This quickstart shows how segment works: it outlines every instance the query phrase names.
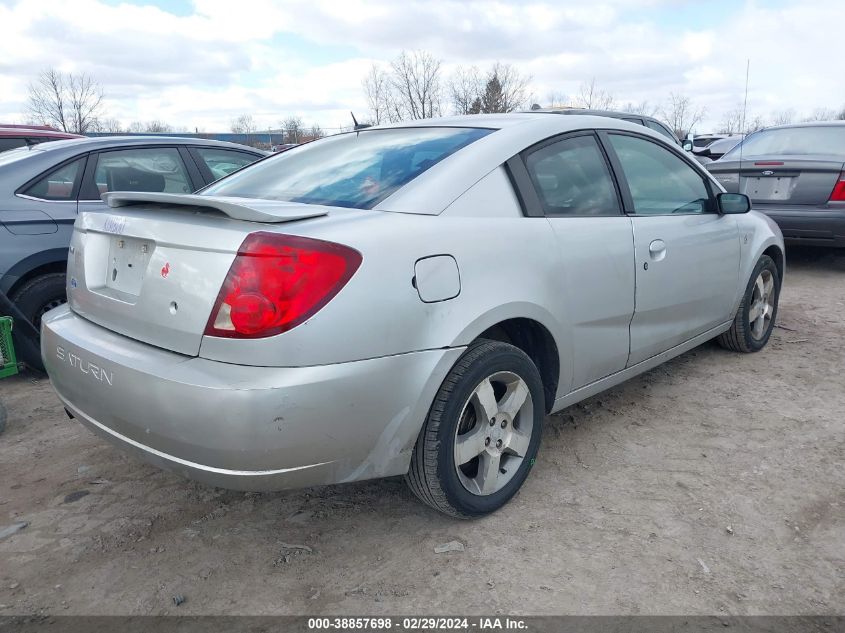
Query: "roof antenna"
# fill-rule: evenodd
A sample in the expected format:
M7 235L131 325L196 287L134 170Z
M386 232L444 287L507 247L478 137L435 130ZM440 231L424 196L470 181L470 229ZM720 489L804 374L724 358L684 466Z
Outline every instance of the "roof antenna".
M750 65L750 58L747 58L746 76L744 101L740 133L742 137L740 144L739 169L737 186L738 188L738 193L742 193L742 167L744 143L747 137L745 132L748 92Z
M355 131L368 128L373 125L369 123L359 123L356 118L353 112L351 110L350 112L354 125L354 129Z

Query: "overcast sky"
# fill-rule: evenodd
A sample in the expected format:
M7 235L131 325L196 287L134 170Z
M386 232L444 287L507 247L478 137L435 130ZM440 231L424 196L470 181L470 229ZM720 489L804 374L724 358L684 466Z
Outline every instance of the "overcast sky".
M388 61L403 49L426 49L443 60L445 75L458 64L484 67L499 59L532 76L531 88L540 104L552 93L576 95L580 84L594 77L599 88L612 92L619 102L663 103L671 92L685 93L708 111L700 132L719 123L725 111L742 104L747 57L751 62L748 114L769 117L774 111L793 108L802 116L819 107L845 107L841 29L845 21L845 0L760 1L592 0L545 2L476 2L325 0L140 0L133 2L102 0L0 0L0 122L24 122L27 85L45 67L88 72L101 83L107 95L106 114L123 122L158 119L180 127L228 132L232 117L249 112L261 126L274 126L291 114L328 128L348 123L348 111L367 112L360 81L373 61Z

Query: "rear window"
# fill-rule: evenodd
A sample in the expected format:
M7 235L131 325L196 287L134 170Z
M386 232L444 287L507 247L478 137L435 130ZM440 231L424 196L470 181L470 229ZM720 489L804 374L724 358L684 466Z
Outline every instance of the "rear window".
M428 169L455 152L490 133L489 129L467 128L404 128L381 130L368 130L339 135L301 146L237 172L203 190L204 195L213 195L258 198L364 209L370 209Z
M741 145L737 145L725 155L725 159L739 158L741 146L743 156L798 155L819 154L824 155L845 156L845 126L820 126L818 127L802 127L771 129L758 132L748 137Z

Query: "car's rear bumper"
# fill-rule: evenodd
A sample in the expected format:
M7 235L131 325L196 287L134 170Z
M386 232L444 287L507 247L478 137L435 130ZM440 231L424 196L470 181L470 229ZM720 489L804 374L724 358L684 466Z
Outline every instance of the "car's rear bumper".
M754 203L754 209L771 217L779 226L786 242L839 247L845 247L845 207L841 208L801 206L782 206Z
M439 385L463 349L432 350L347 363L299 368L272 368L235 365L180 355L124 337L87 321L64 306L50 312L42 321L42 355L54 388L67 409L93 431L155 465L218 487L246 490L273 490L402 474L407 470L411 449Z

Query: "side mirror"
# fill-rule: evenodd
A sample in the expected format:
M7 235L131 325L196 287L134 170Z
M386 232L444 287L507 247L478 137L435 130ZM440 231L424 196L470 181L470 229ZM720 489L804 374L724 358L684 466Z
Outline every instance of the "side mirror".
M719 193L717 196L718 209L721 214L743 214L749 212L751 208L751 203L749 198L746 194L732 193Z
M692 141L685 141L683 144L683 149L688 152L693 150L693 145Z

